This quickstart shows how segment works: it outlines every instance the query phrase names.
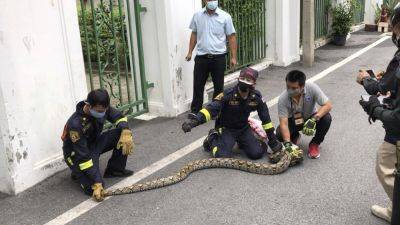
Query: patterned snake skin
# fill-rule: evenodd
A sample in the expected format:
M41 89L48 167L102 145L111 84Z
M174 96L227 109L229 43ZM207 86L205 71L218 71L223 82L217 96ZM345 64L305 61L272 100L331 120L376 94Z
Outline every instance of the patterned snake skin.
M121 195L128 194L156 189L175 184L182 181L188 177L192 172L205 169L214 168L221 168L234 169L257 174L266 175L276 175L284 172L291 166L295 165L303 160L303 151L299 149L291 152L284 151L283 155L279 161L275 164L261 163L257 163L249 161L230 158L214 158L198 160L192 162L181 168L179 172L174 175L165 178L161 178L140 184L134 184L127 187L104 191L104 197L116 195Z

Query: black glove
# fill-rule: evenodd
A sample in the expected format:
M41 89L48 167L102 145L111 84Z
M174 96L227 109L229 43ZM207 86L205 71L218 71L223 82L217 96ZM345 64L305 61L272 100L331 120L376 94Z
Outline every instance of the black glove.
M182 125L182 130L186 133L191 131L192 129L193 128L199 125L199 121L194 119L192 119L185 121Z
M365 112L369 115L369 121L371 124L371 118L375 123L376 118L375 118L372 116L375 108L380 107L381 105L381 103L379 101L377 96L373 95L371 97L370 95L369 101L366 101L360 100L359 103L363 108Z

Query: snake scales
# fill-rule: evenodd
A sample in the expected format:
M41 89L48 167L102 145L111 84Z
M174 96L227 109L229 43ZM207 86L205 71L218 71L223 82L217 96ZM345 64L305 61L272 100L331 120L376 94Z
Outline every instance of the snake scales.
M146 182L112 190L105 190L103 194L105 197L115 195L121 195L151 190L175 184L182 181L188 177L192 172L204 169L215 168L221 168L234 169L257 174L266 175L276 175L284 172L291 166L303 160L303 151L299 149L288 153L290 152L285 151L281 158L276 164L260 163L237 159L229 158L212 158L193 161L181 168L179 172L174 175L168 177L156 179L155 180Z

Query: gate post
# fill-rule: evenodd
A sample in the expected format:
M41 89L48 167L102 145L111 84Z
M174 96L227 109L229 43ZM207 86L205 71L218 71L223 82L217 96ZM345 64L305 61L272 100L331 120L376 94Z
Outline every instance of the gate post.
M314 49L315 51L314 41L315 37L314 36L315 23L314 18L314 0L303 0L303 18L302 29L303 33L302 37L303 45L303 64L306 66L310 67L313 65L314 61Z

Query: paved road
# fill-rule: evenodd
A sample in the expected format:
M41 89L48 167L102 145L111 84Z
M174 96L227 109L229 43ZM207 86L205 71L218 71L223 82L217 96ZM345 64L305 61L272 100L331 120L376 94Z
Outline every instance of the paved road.
M386 204L387 200L383 190L377 180L374 169L376 151L382 141L384 132L380 122L369 126L366 115L358 104L359 95L364 92L361 87L355 84L354 77L359 68L372 68L383 71L396 50L391 42L388 40L316 82L326 93L334 103L332 127L322 148L321 158L317 160L306 159L304 163L278 176L260 176L237 171L216 169L197 172L182 183L159 190L112 198L72 221L70 224L197 224L336 224L387 224L370 215L370 206L375 203ZM69 171L63 171L35 187L15 197L0 195L0 224L44 224L87 199L69 179ZM202 126L185 136L179 129L184 117L183 115L175 119L158 118L148 122L132 122L137 143L137 154L129 160L128 167L137 171L161 159L205 135L212 124ZM346 48L329 45L317 50L316 55L317 64L312 68L303 68L300 63L284 68L271 67L263 72L257 86L269 101L280 94L285 87L284 76L290 69L300 69L305 71L309 77L313 76L379 39L378 34L361 32L352 35ZM209 157L201 149L197 150L149 177L147 179L169 175L191 160ZM274 105L270 110L274 121L277 122L277 109ZM302 138L300 146L306 148L310 139ZM112 179L109 184L117 183L119 179ZM106 161L104 156L102 163L104 168Z

